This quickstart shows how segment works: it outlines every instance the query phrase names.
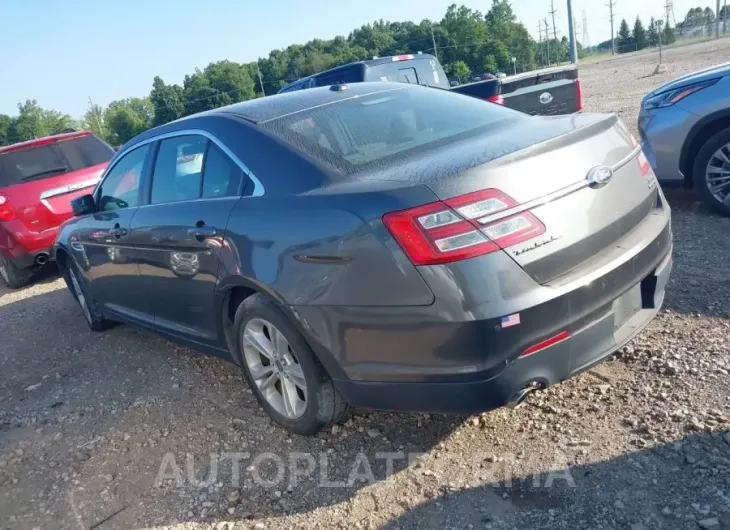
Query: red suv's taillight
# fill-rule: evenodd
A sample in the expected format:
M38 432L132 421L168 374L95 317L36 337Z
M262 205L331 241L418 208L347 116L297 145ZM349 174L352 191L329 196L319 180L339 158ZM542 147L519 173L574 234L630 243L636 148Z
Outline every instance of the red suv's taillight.
M457 197L383 215L383 223L415 265L441 264L465 259L489 253L533 238L545 232L545 226L529 212L523 212L486 224L485 219L496 213L518 205L511 197L496 189L488 189Z
M15 218L16 213L14 209L7 199L7 198L0 194L0 222L9 221Z

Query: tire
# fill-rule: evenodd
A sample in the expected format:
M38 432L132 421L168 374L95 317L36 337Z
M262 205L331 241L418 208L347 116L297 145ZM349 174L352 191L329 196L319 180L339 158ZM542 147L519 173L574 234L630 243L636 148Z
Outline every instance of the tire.
M233 329L235 334L234 342L236 350L240 355L244 377L262 407L274 421L291 432L302 435L312 435L340 421L347 413L347 404L302 335L270 299L261 294L254 294L243 301L236 311ZM285 345L277 349L284 353L269 355L260 353L266 349L261 347L266 338L270 339L268 345L276 352L277 348L274 344ZM306 385L304 390L299 386L302 382ZM283 343L277 332L283 336ZM297 396L287 400L287 396Z
M7 287L11 289L19 289L29 284L33 275L33 271L28 269L21 269L15 266L11 261L0 254L0 277Z
M64 258L58 261L58 265L70 292L76 301L78 302L88 326L92 331L99 332L108 329L114 323L104 318L101 306L94 297L91 289L77 265L69 258Z
M716 170L728 170L728 180L720 180L719 183L730 182L730 163L725 163L722 169L718 165L723 162L717 155L722 150L726 157L730 159L730 128L726 128L708 139L698 152L693 168L693 180L698 193L707 204L723 215L730 216L730 198L724 204L711 189L707 173L711 163ZM719 192L722 197L730 193L730 183ZM725 173L713 173L712 177L716 179L724 179Z

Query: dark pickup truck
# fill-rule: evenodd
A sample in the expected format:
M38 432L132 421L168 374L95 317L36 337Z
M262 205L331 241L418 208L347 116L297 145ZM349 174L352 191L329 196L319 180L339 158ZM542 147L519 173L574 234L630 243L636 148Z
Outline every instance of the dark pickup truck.
M440 63L433 55L421 53L378 58L351 63L300 79L282 88L279 93L337 84L369 81L400 82L425 85L448 90L497 103L533 115L554 115L571 114L582 110L582 92L577 68L573 65L539 70L502 78L490 79L451 87Z

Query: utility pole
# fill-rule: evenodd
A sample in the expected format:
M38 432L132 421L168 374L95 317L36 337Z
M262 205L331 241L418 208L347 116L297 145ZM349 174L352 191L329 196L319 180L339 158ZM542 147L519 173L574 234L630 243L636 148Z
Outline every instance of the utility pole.
M258 60L256 64L257 65L257 69L258 77L260 83L260 87L262 92L262 94L264 97L266 96L262 79L261 73L258 64Z
M438 60L438 52L436 43L435 38L433 27L433 23L431 23L431 30L432 40L433 44L434 54L437 60Z
M578 60L577 47L577 43L576 28L575 19L573 15L572 4L572 0L567 0L567 7L569 24L570 42L570 57L571 63L576 64Z
M104 130L95 107L94 108L93 100L92 102L90 95L88 99L92 113L93 112L97 125L102 136L104 136Z
M555 22L555 14L557 11L554 7L554 0L551 0L551 11L548 13L552 15L553 28L553 32L555 41L557 42L557 30ZM559 62L559 57L558 60Z
M727 0L724 1L723 16L723 34L725 34L727 30L727 23L728 13Z
M582 45L583 43L584 48L590 47L590 39L588 29L588 23L586 10L583 10L582 15L583 20L582 24L583 34L583 40Z
M609 7L610 13L611 40L611 47L612 53L614 56L616 52L615 47L614 21L614 14L613 9L615 5L615 0L609 0L609 4L606 5Z
M545 28L546 42L546 50L548 62L548 66L551 66L550 52L549 35L549 28L546 16L544 19Z
M538 26L539 40L538 49L540 56L541 61L545 65L547 65L544 50L542 39L542 22L538 20Z
M719 38L720 20L720 0L717 0L716 5L716 25L715 23L716 29L715 34L716 38Z

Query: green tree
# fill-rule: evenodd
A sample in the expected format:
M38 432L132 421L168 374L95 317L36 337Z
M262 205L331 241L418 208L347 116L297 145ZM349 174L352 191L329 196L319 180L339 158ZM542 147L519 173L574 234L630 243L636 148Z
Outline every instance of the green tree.
M106 139L113 145L120 145L148 129L152 126L153 114L153 108L152 104L148 98L127 98L127 99L111 102L104 112L103 121L106 131Z
M153 81L153 87L150 93L150 100L154 109L153 125L158 126L175 120L183 116L185 112L185 104L183 90L178 84L166 85L160 77L156 76Z
M635 45L637 50L641 50L647 47L647 37L646 30L643 24L637 15L633 30L633 37Z
M631 31L626 20L622 18L617 36L617 45L619 53L625 53L629 52L634 51L634 44L632 36Z
M0 114L0 146L12 143L10 140L9 131L12 124L13 120L10 116L4 114Z
M647 30L647 44L652 47L658 46L659 35L657 29L657 25L655 20L652 16L649 26Z
M450 70L452 75L456 77L461 83L468 82L471 77L471 70L467 64L463 61L457 61L452 64Z
M665 45L673 44L676 40L676 36L674 28L669 25L665 25L662 31L662 43Z
M104 116L104 112L101 106L92 103L88 108L82 119L82 128L91 131L98 137L106 139L106 132L103 125Z

